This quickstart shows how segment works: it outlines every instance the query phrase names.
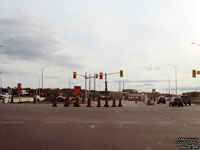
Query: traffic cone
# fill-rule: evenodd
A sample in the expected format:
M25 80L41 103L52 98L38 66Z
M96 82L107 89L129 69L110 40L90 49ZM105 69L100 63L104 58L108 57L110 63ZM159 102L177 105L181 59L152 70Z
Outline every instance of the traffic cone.
M108 98L106 98L104 107L109 107L108 102Z
M11 103L13 103L14 102L13 97L12 95L11 99Z
M117 100L113 99L113 103L112 107L116 107L116 101Z
M56 99L54 99L52 107L57 107L57 103Z
M100 101L100 97L97 102L97 107L101 107Z
M136 105L137 103L137 98L135 101Z
M36 104L36 97L34 95L33 103Z
M123 107L121 97L119 100L119 103L118 107Z
M88 98L88 102L87 107L91 107L91 100L92 99Z
M76 98L76 102L74 103L74 107L80 107L79 98Z
M150 105L150 100L147 100L147 105Z
M66 97L64 107L69 107L69 99L67 98Z

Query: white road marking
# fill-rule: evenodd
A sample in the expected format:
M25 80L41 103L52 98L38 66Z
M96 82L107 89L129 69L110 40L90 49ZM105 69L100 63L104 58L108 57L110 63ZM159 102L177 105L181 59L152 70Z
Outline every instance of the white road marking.
M82 122L85 124L100 124L104 122L102 122Z
M188 122L191 124L200 124L200 122Z
M139 122L119 122L122 124L137 124L141 122Z
M46 122L44 123L51 124L63 124L67 122Z
M25 122L0 122L2 124L23 124Z
M161 124L170 124L174 122L156 122L154 123Z

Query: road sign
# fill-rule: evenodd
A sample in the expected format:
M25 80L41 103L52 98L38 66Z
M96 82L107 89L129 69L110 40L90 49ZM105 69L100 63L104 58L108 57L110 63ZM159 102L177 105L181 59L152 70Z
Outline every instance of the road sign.
M17 91L19 95L21 92L21 83L18 83L17 87Z
M74 96L80 96L81 92L81 86L74 86Z

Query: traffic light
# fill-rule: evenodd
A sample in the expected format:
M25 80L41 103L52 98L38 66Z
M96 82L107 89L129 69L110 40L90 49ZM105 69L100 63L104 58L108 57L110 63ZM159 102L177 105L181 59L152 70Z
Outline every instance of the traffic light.
M73 79L76 79L77 73L75 72L73 72Z
M99 74L99 78L102 79L103 79L103 72L100 72Z
M192 70L192 77L195 78L196 78L196 70Z
M120 70L120 77L123 77L123 70Z

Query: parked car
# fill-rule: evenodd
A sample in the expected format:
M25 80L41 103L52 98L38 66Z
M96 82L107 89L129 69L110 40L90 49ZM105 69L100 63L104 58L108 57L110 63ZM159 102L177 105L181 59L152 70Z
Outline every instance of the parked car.
M1 93L0 95L0 99L4 99L9 96L7 93Z
M166 100L165 97L159 97L157 101L157 104L161 103L166 104Z
M185 105L188 105L186 104L191 105L191 99L186 95L181 95L180 97Z
M169 106L173 106L172 107L176 106L181 107L179 106L183 107L183 103L182 99L178 97L174 97L174 99L173 97L170 103L169 101Z

